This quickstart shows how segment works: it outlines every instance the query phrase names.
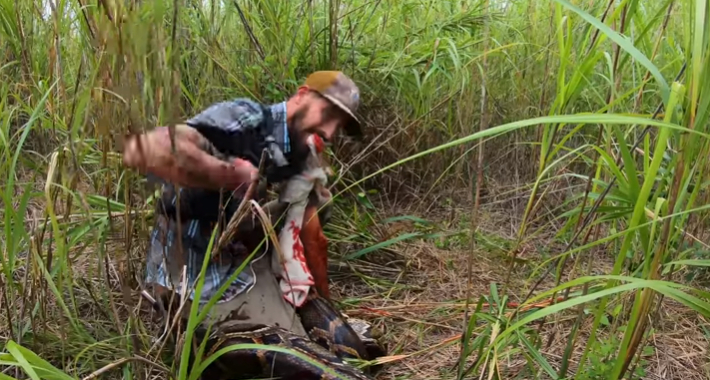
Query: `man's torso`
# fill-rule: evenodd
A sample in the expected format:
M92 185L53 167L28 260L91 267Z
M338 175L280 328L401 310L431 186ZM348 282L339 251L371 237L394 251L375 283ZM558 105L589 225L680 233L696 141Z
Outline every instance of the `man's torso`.
M171 184L164 184L156 214L155 226L151 236L146 269L146 282L180 290L180 270L178 257L182 257L187 268L187 286L192 287L200 272L214 226L220 216L227 221L240 202L240 199L229 199L231 192L180 188L180 198ZM271 180L279 181L299 172L299 162L290 162L295 158L290 155L292 146L286 123L286 103L282 102L267 107L269 112L265 115L260 104L246 99L239 99L232 102L216 103L186 123L197 129L214 144L213 148L226 158L239 157L250 161L257 167L264 147L269 151L267 161L270 167ZM209 261L206 269L204 285L201 296L201 302L206 302L240 266L245 258L251 253L238 243L233 243L218 261ZM252 286L255 280L253 271L247 265L222 295L220 302L227 302ZM223 213L219 211L221 205L225 205ZM190 292L191 299L195 292Z

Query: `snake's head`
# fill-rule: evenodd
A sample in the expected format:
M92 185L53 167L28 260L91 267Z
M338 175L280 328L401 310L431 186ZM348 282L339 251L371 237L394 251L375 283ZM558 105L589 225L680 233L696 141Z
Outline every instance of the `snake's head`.
M348 317L343 315L347 322L353 329L365 345L368 352L369 360L372 360L378 357L385 356L387 355L387 347L381 342L384 335L383 331L375 327L367 321L361 319Z

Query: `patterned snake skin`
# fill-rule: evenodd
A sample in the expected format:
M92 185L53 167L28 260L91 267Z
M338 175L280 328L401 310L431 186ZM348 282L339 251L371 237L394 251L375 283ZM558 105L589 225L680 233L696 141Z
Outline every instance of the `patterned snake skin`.
M262 349L244 349L234 350L222 355L209 366L202 374L202 379L218 380L255 379L264 378L290 380L335 379L372 380L371 375L346 363L343 359L351 359L372 360L387 353L371 335L371 331L360 331L359 335L339 312L325 299L312 292L304 305L297 310L309 337L292 333L282 328L262 325L238 325L219 328L208 337L205 353L208 356L223 348L237 344L258 344L274 346L291 350L301 354L331 370L326 371L294 355ZM364 321L352 320L356 326L370 326ZM204 331L197 331L198 339L204 339Z

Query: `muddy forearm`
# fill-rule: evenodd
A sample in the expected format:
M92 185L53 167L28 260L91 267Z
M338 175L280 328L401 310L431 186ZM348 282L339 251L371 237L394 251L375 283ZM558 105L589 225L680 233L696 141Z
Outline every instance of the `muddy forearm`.
M175 155L167 126L160 127L145 134L126 136L123 159L125 165L137 170L142 174L150 173L171 182L187 187L217 190L222 188L235 189L246 185L251 181L255 168L242 164L238 165L221 154L196 130L183 124L175 126Z

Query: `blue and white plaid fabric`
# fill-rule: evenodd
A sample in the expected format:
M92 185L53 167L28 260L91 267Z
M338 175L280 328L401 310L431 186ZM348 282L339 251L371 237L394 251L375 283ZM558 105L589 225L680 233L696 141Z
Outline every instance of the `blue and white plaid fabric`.
M178 255L177 222L160 215L156 215L156 223L151 234L146 269L146 283L153 283L180 291L182 271L175 259ZM182 242L182 250L186 252L187 288L192 289L189 298L194 299L195 282L200 273L205 254L213 231L212 226L205 226L204 222L194 219L181 222ZM217 103L206 110L199 116L208 118L224 125L225 118L229 118L229 128L254 128L262 122L262 111L256 103L241 98L230 103ZM200 297L200 302L207 302L232 274L243 264L237 260L222 260L218 262L209 261L206 269L204 286ZM286 103L282 102L270 106L275 130L273 136L285 153L290 147L286 119ZM256 280L250 267L246 266L230 285L218 302L227 302L252 286ZM246 258L249 254L238 242L228 248L239 251L242 247ZM238 257L239 255L230 254L225 257Z

